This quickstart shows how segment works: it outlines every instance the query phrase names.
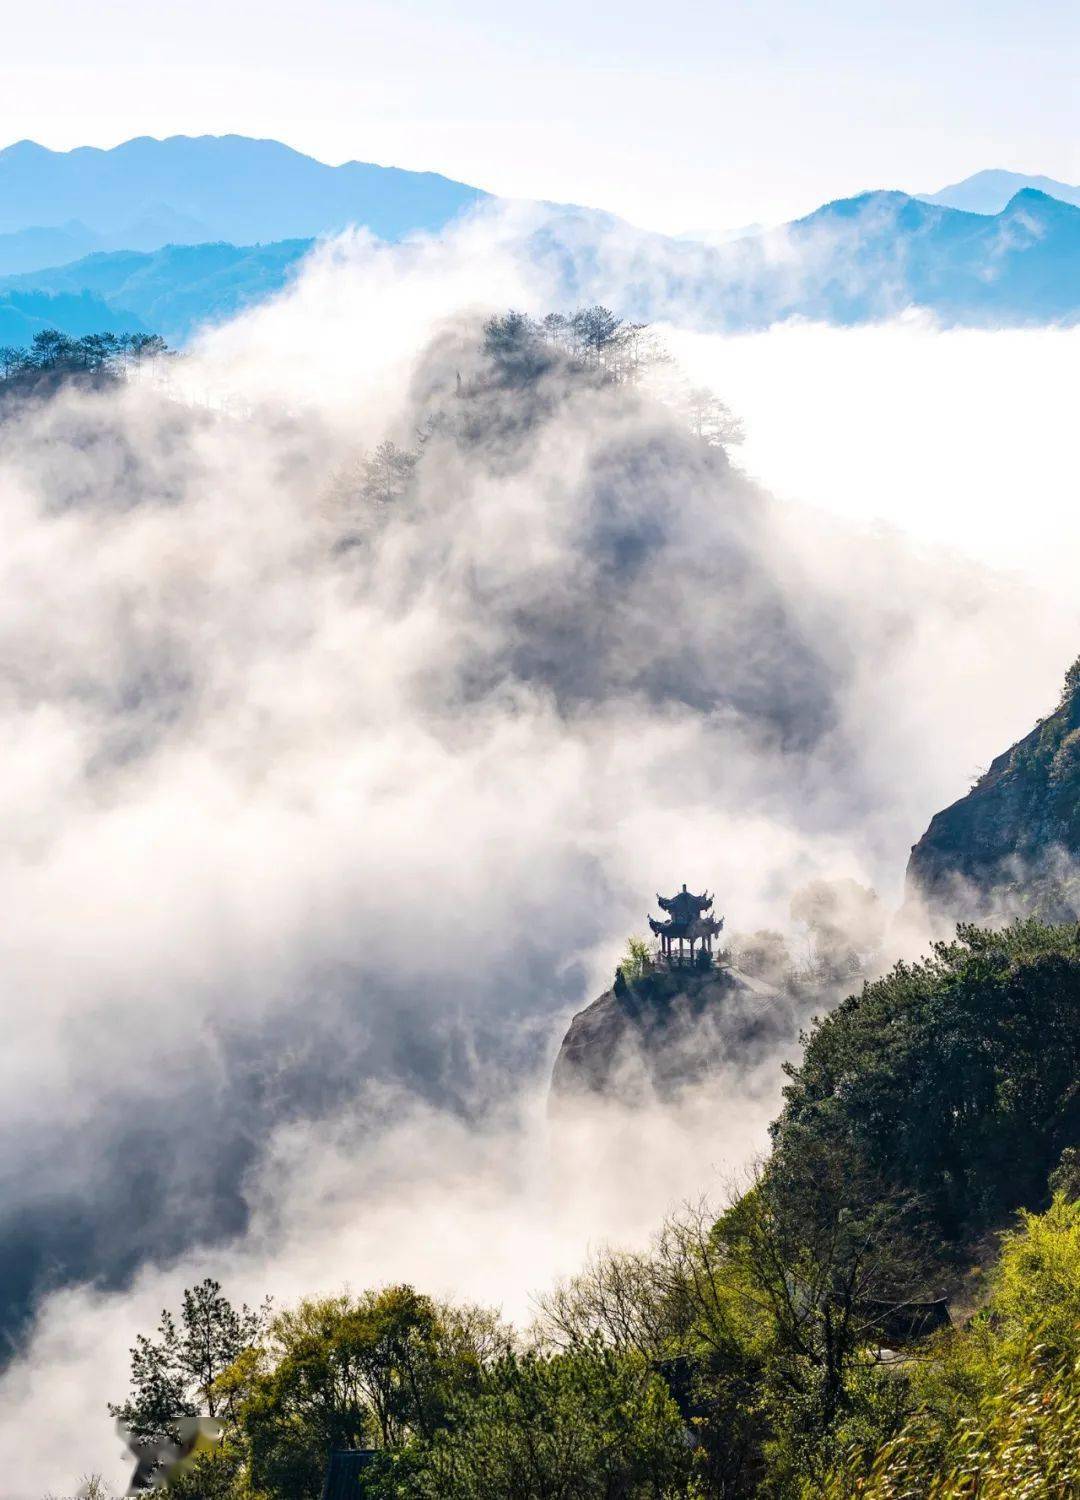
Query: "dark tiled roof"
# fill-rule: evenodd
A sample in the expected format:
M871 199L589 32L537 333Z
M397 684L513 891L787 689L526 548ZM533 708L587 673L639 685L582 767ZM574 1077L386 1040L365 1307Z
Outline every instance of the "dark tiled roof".
M376 1450L338 1450L331 1454L322 1493L322 1500L356 1500L358 1492L357 1482L361 1472L376 1457Z

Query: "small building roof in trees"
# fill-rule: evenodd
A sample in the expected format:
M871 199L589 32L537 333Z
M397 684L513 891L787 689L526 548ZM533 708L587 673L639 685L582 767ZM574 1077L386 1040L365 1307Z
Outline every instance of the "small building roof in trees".
M377 1456L377 1450L367 1449L363 1450L333 1450L330 1455L322 1492L321 1500L349 1500L357 1493L363 1470L373 1463Z

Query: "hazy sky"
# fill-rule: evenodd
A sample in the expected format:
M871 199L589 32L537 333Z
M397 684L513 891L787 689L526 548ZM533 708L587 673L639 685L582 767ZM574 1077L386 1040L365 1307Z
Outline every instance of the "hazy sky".
M636 0L510 5L498 0L240 0L193 0L174 8L127 0L90 8L78 0L44 0L7 13L0 77L0 142L30 137L53 147L114 144L135 134L227 132L274 136L331 162L354 158L438 171L503 193L603 205L636 221L676 232L784 219L828 199L874 185L930 190L989 165L1080 179L1080 7L1068 0L969 0L868 5L859 1L675 0L653 7Z

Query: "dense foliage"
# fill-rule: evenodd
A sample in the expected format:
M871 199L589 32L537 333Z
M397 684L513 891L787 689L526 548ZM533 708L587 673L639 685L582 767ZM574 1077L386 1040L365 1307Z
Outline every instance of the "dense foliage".
M685 1493L692 1461L679 1413L664 1383L639 1356L598 1348L557 1354L511 1353L484 1372L476 1392L456 1401L451 1419L433 1442L423 1446L403 1467L408 1481L385 1484L374 1474L370 1492L422 1496L435 1500L485 1500L494 1495L523 1500L536 1496L603 1497L658 1496Z
M1080 690L1080 659L1072 663L1066 674L1060 703L1055 712L1040 722L1038 728L1015 748L1010 759L1009 773L1014 777L1023 776L1029 797L1044 808L1043 819L1031 819L1034 828L1043 822L1052 842L1071 852L1080 849ZM1074 871L1067 869L1058 873L1058 883L1068 888L1070 879L1075 879Z
M1025 922L998 933L967 927L920 964L897 966L814 1026L789 1086L771 1157L725 1213L687 1212L665 1225L648 1253L605 1252L540 1299L535 1326L520 1333L482 1309L439 1304L406 1286L301 1303L276 1315L232 1309L212 1281L185 1293L182 1309L132 1349L133 1393L118 1410L135 1431L156 1432L181 1413L215 1414L226 1424L223 1444L170 1486L188 1500L317 1500L331 1449L373 1450L357 1495L457 1500L634 1497L876 1498L1076 1494L1080 1396L1080 1122L1074 1114L1080 1043L1080 931ZM943 1284L960 1285L962 1258L991 1267L974 1318L950 1327L938 1300Z
M164 1309L155 1336L140 1335L131 1353L132 1393L125 1402L109 1406L110 1412L140 1437L161 1437L177 1418L202 1414L219 1417L228 1407L220 1377L245 1353L259 1342L268 1314L268 1305L256 1313L245 1306L237 1311L223 1295L220 1283L209 1278L184 1292L179 1319Z
M1045 1215L1022 1214L1021 1227L1005 1237L986 1304L965 1329L937 1341L925 1357L897 1376L908 1414L899 1430L873 1452L853 1445L830 1477L825 1492L837 1500L855 1493L876 1500L916 1496L948 1500L977 1495L988 1500L1034 1496L1067 1496L1080 1493L1080 1203L1059 1196Z
M776 1172L798 1171L801 1158L836 1154L857 1174L871 1174L919 1204L936 1233L950 1243L963 1242L1019 1206L1036 1202L1062 1149L1080 1138L1080 1024L1080 927L1051 928L1029 919L998 932L963 926L953 942L936 944L931 958L914 965L900 964L813 1026L801 1065L791 1070L784 1112L774 1128Z

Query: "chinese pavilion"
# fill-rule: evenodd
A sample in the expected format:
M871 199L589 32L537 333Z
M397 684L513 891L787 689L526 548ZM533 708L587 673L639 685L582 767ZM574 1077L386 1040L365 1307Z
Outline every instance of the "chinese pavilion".
M706 892L699 896L689 893L684 883L680 892L670 898L656 896L661 909L669 914L666 920L657 922L650 915L648 919L651 930L660 940L659 960L674 967L695 963L694 945L700 942L697 958L698 965L706 967L712 962L712 941L725 925L723 917L717 919L708 914L713 907L713 897Z

